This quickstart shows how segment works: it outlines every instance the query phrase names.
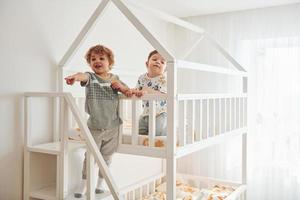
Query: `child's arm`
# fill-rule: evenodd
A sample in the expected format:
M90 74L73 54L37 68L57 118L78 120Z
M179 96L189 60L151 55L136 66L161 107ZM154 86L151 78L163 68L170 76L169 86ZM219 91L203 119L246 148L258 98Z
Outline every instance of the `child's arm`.
M116 90L117 90L123 94L128 97L131 97L133 94L132 90L126 86L121 83L121 82L117 80L113 80L111 84L111 87Z
M88 76L86 73L82 73L81 72L65 77L66 82L68 85L72 85L76 82L74 81L87 82L89 77Z

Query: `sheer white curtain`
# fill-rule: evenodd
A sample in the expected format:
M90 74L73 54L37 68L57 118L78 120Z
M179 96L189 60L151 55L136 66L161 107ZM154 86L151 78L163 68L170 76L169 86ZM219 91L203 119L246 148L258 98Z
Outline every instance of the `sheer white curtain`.
M188 18L188 20L204 28L232 54L249 72L249 114L248 121L249 125L248 144L248 200L293 200L300 199L300 20L300 4L286 6L229 13ZM240 177L240 172L236 167L236 163L240 164L236 157L240 155L240 147L234 147L230 144L225 153L220 154L217 149L208 153L206 161L202 160L198 167L198 171L202 170L201 175L216 175L223 178L233 178ZM205 62L212 64L228 64L219 56L210 51L207 44L202 43L189 58L193 60ZM178 39L184 38L193 41L194 35L180 32ZM203 172L203 165L208 164ZM194 166L193 173L197 170ZM197 159L194 154L193 160Z
M252 63L253 68L249 71L250 75L249 86L249 129L249 170L249 196L253 199L300 199L300 124L299 126L300 118L300 37L289 37L285 38L274 38L246 41L247 50L252 52L253 58Z

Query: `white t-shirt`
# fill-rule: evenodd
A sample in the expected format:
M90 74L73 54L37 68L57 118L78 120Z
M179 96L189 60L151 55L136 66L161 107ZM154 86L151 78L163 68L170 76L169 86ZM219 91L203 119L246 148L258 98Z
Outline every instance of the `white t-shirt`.
M163 93L167 93L167 78L166 74L161 75L151 78L146 73L144 74L143 74L139 77L136 88L140 90L144 88L150 88L154 90L159 91ZM156 101L156 115L158 115L162 113L167 112L167 107L166 100L162 100L160 101ZM142 115L149 115L149 101L143 101L142 105L143 107L143 111Z

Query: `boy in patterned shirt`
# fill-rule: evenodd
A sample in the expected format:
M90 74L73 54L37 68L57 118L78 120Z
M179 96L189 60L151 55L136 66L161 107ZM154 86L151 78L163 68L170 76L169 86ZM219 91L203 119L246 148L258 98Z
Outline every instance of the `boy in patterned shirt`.
M119 127L122 122L119 116L118 109L118 91L129 97L132 96L132 92L124 83L120 81L118 76L108 72L111 70L114 63L114 56L112 51L106 47L101 45L97 45L90 48L86 55L86 59L93 72L80 73L80 72L65 78L67 84L72 85L77 81L79 81L81 85L86 88L86 98L85 109L89 116L87 124L98 147L107 165L110 165L113 153L117 150L118 144ZM86 192L86 156L83 164L82 177L82 181L74 195L77 198L81 198ZM103 176L99 170L98 177L98 182L95 191L97 193L102 193L103 189L102 185L103 181Z
M146 93L151 94L163 94L167 93L167 79L165 71L166 67L166 62L164 58L159 54L157 50L153 50L149 55L146 64L147 69L147 73L143 74L139 77L135 91L132 92L139 97ZM167 107L166 100L156 101L156 136L165 136L167 133ZM149 101L143 101L142 105L143 107L143 112L139 120L139 134L144 135L148 135L149 111Z

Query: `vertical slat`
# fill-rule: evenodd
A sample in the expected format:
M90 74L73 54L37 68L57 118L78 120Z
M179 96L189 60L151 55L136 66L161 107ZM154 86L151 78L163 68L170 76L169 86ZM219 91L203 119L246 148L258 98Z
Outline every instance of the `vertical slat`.
M121 99L119 101L119 114L121 119L123 119L123 121L127 119L128 118L124 118L125 115L124 110L124 105L126 101ZM124 126L122 123L119 128L119 144L122 144L122 140L124 128Z
M207 119L207 126L206 124L207 128L206 138L207 136L207 138L210 137L210 127L209 129L210 125L210 107L209 109L210 106L209 99L205 100L207 101L207 114L206 112L207 116L206 115Z
M188 103L188 112L187 117L188 121L187 123L189 128L188 129L188 137L187 139L188 143L194 143L195 135L195 100L190 100Z
M155 135L156 129L155 131L156 122L155 117L156 119L156 112L155 101L153 100L149 100L149 129L148 128L149 132L149 146L153 147L154 145Z
M228 120L228 116L227 118L228 114L227 116L227 109L228 111L227 106L228 98L225 98L224 101L224 122L225 120L224 125L224 132L227 132L228 124L227 126Z
M196 101L198 102L198 111L197 116L199 117L198 119L198 123L196 123L197 129L195 136L195 140L198 141L200 141L202 138L202 100L200 99Z
M216 134L216 104L215 106L216 102L216 100L214 97L212 100L212 105L213 103L212 108L213 108L212 115L212 136L215 136Z
M245 126L248 126L247 120L248 118L248 98L245 98Z
M187 105L185 104L187 104L185 100L179 102L179 145L182 146L186 145L186 109Z
M24 189L23 196L24 200L29 200L30 186L30 154L27 149L27 146L30 145L30 124L29 126L30 120L30 106L28 97L24 97L24 145L24 180L23 191Z
M87 174L87 199L90 200L94 200L95 198L94 180L93 176L94 170L94 158L92 154L91 154L89 150L87 150L86 152L87 160L86 158Z
M141 186L139 189L139 194L138 199L142 199L143 195L142 188Z
M61 172L60 167L60 158L61 160L60 156L56 156L56 172L57 170L56 177L56 199L61 199L60 196L60 186L61 188L60 181Z
M242 139L242 183L245 184L247 183L247 134L243 134Z
M234 96L233 101L233 118L232 116L233 120L233 129L236 129L236 112L237 114L236 109L236 99Z
M138 121L137 104L137 100L132 100L132 139L131 137L132 141L131 140L132 144L133 145L137 145L138 143Z
M59 156L59 171L58 169L59 177L59 199L63 199L67 191L67 175L66 171L68 166L67 164L68 158L67 145L67 132L69 128L68 126L69 124L69 110L66 102L63 96L60 99L60 132L59 130L60 136L60 152L58 158Z
M244 127L244 97L242 97L241 100L241 127Z
M230 97L229 99L229 131L233 130L232 129L232 101L231 103L232 99Z
M239 101L239 128L242 128L242 99L240 96Z
M58 99L57 97L53 97L52 99L53 113L53 141L55 142L59 141L59 106Z
M219 98L219 113L218 111L219 125L218 124L219 127L219 134L222 134L222 98Z

